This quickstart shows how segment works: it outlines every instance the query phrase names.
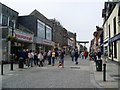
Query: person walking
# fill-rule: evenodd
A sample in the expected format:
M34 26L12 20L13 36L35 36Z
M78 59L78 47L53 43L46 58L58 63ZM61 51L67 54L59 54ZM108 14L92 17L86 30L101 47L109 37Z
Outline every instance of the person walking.
M39 67L42 66L43 68L43 61L44 57L42 52L39 52L38 55Z
M52 66L54 66L55 62L55 50L53 48L52 53Z
M48 60L48 65L51 65L51 56L52 54L50 49L47 54Z
M71 53L71 56L73 62L74 60L75 50L73 49Z
M88 52L84 51L84 59L88 58L87 57L87 53Z
M99 60L100 58L101 60L101 56L102 54L100 50L99 49L97 55Z
M97 60L97 54L98 53L94 52L94 62L98 61Z
M64 58L65 52L63 48L62 51L60 53L60 58L58 67L61 66L62 66L63 69L64 67Z
M75 64L78 64L78 60L79 54L78 49L75 50L75 56L74 54L75 58Z
M31 67L33 67L33 58L32 51L31 49L28 53L28 68L31 64Z
M81 54L81 58L84 59L84 52L82 50Z
M34 55L34 65L38 65L38 59L37 52L35 52Z
M26 62L25 63L27 67L28 65L28 56L29 50L27 48L25 52L26 54L25 53L26 57Z

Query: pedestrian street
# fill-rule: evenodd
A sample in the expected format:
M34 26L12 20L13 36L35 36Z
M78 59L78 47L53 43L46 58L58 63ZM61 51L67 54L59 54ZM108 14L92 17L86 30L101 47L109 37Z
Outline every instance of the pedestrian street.
M87 59L80 59L79 57L78 61L79 61L78 65L75 65L73 61L72 61L70 56L65 56L65 59L64 68L58 67L58 63L56 60L55 65L55 66L45 64L43 67L34 66L32 67L25 67L25 69L18 69L13 71L15 72L10 72L3 75L2 86L2 88L100 88L100 86L96 83L94 79L93 74L90 63L91 62Z

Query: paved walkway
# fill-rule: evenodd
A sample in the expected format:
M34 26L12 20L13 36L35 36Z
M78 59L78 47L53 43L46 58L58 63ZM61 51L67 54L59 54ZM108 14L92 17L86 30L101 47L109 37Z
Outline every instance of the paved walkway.
M89 71L90 69L90 74L91 82L93 82L94 86L98 88L118 88L118 86L120 86L119 80L120 82L120 76L118 71L119 65L116 63L108 60L107 64L106 65L106 81L103 81L103 72L101 71L96 71L96 65L94 61L91 61L87 59L85 60L79 58L79 65L75 66L72 62L70 57L68 56L64 57L68 60L69 60L69 62L65 62L65 66L66 70L70 69L74 69L73 70L78 68L78 70ZM4 74L3 76L7 75L11 76L9 75L13 76L11 75L14 74L17 72L27 70L29 71L31 69L36 69L36 67L29 67L29 68L25 66L25 68L23 69L19 69L17 64L14 64L14 70L12 71L10 71L10 64L6 64L5 66L4 64ZM44 67L40 69L55 69L58 67L56 66L52 67L47 65ZM89 62L89 67L88 65ZM1 69L1 65L0 67ZM2 77L1 75L0 77Z
M96 71L96 65L94 61L92 61L90 62L93 68L94 76L97 83L101 86L105 88L120 88L120 72L119 71L120 65L117 64L119 63L109 60L108 60L106 64L106 81L103 81L103 69L102 67L102 71Z

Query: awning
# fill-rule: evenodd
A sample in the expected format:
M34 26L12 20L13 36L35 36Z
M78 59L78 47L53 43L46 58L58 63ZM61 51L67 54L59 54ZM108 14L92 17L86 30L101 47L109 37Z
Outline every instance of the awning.
M109 44L117 40L120 40L120 33L116 35L108 40L108 44Z

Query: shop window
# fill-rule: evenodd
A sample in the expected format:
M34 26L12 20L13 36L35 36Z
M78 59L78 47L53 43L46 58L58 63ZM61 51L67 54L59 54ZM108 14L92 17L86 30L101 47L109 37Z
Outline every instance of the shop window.
M45 24L40 21L38 21L37 24L37 37L40 37L45 39Z
M52 29L48 26L46 26L46 39L48 40L52 40Z

